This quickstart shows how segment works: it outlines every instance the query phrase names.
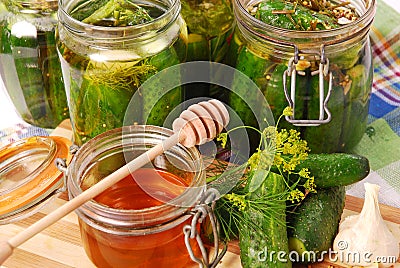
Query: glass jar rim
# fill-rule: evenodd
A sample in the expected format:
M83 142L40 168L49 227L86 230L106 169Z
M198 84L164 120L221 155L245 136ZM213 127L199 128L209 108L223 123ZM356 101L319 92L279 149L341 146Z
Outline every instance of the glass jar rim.
M192 162L195 166L196 170L201 171L195 173L191 183L179 196L162 205L141 209L118 209L109 207L91 200L86 203L77 209L78 214L95 220L97 225L102 226L98 223L109 224L114 224L121 227L133 227L139 230L153 226L154 227L160 225L160 222L171 222L187 213L198 201L204 192L206 187L204 174L202 165L203 165L200 154L196 148L187 148L179 144L174 146L171 150L175 148L181 152L185 152L196 160ZM90 140L81 147L76 154L67 169L67 183L70 197L74 197L82 192L80 185L84 171L89 165L91 160L96 158L99 155L107 152L107 148L99 149L104 145L108 145L120 138L121 142L118 146L122 147L129 144L124 143L124 139L128 141L135 138L135 131L141 135L154 135L153 137L165 139L173 134L173 131L166 128L147 125L133 125L110 130L101 134ZM142 219L147 219L145 224ZM92 159L84 159L89 156ZM185 204L185 206L179 206L179 204ZM115 150L116 146L111 146Z
M6 3L11 3L9 4L19 9L21 8L26 9L31 9L40 11L41 10L45 10L49 9L54 12L55 11L57 11L58 7L58 1L60 0L15 0L11 1L6 1ZM31 11L30 13L36 13L32 11Z
M239 19L240 24L248 30L261 38L271 40L279 44L292 46L298 43L292 40L294 39L312 43L316 39L320 40L323 39L327 39L335 37L333 41L324 42L324 45L336 44L342 40L346 40L355 36L359 35L359 33L368 30L373 21L376 10L376 0L362 1L368 5L365 11L358 19L340 27L327 30L310 31L290 30L270 25L259 20L252 16L246 9L241 0L234 0L234 10L238 21L239 13L244 16L244 19L248 23L262 31L262 33L252 30L248 27L244 26L241 22L243 19ZM349 1L353 2L354 0Z
M73 143L64 137L50 136L47 137L37 136L21 139L0 149L0 155L1 162L0 169L0 175L2 175L2 184L0 184L0 223L7 223L19 220L27 217L37 212L37 210L53 196L62 190L64 180L61 172L54 163L55 159L60 158L65 159L68 164L72 157L69 151L69 146ZM13 177L8 181L7 176Z
M88 37L97 38L105 40L109 39L113 40L131 38L135 36L143 36L152 31L157 30L162 30L170 25L179 16L181 5L179 0L168 0L164 2L169 4L167 10L161 15L148 22L130 26L121 26L111 27L94 25L82 22L70 16L63 3L68 0L58 0L58 14L59 22L62 24L71 32L78 35L87 35Z

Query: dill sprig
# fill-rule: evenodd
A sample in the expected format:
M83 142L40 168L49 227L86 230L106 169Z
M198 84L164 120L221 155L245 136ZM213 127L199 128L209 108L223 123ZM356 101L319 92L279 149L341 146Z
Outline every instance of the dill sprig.
M283 129L279 131L276 126L271 126L261 131L252 127L244 126L255 130L259 133L261 138L259 146L256 152L250 156L248 160L242 165L234 167L229 167L221 176L216 175L209 178L210 186L217 188L229 183L232 189L221 197L217 202L215 210L216 214L221 226L222 238L228 240L238 237L242 228L250 228L258 232L261 227L254 223L254 219L251 219L249 211L255 211L275 220L276 224L281 225L285 225L280 216L282 205L286 206L287 201L294 203L301 202L309 192L315 192L314 178L306 168L298 172L294 171L296 166L303 160L307 158L309 150L307 146L307 142L301 139L299 133L295 130L289 130ZM286 187L284 191L278 194L269 194L261 187L269 172L274 172L283 176ZM223 147L226 145L229 132L237 130L239 127L219 135L217 139ZM283 113L278 119L277 126L283 116L290 116L293 112L291 108L286 108ZM293 180L294 175L308 179L303 185L299 184L300 179ZM244 175L238 180L238 172L243 172L244 169ZM225 165L221 162L221 168Z
M85 77L90 82L94 85L102 85L106 86L110 88L121 89L129 91L132 91L138 88L145 79L151 75L155 74L158 68L143 61L141 63L133 65L134 64L112 63L110 64L89 62L86 70Z

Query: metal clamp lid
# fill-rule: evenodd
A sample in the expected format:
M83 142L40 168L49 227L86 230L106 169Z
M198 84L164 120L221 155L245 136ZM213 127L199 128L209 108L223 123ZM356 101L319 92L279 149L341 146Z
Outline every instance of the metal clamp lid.
M332 88L332 81L333 79L332 72L329 71L329 59L325 55L324 45L321 46L319 69L310 73L312 76L319 75L319 119L295 119L295 111L296 105L295 101L296 93L296 75L306 75L303 71L296 70L296 66L299 61L299 51L296 45L294 45L295 51L294 56L289 61L288 65L288 69L284 72L283 77L283 85L285 96L293 112L293 116L285 116L286 120L296 126L316 126L330 122L331 118L331 114L327 107L328 102L331 94ZM329 76L328 92L325 97L324 88L324 76ZM289 95L286 84L288 75L291 78L290 95Z
M63 186L62 173L54 166L54 161L59 158L64 158L66 163L70 161L72 157L68 151L68 146L72 143L65 138L54 136L44 137L36 136L19 140L0 149L0 175L2 179L0 182L0 224L5 224L21 220L34 214L61 192L63 191Z
M218 222L213 212L216 200L219 198L220 194L217 190L213 188L209 188L204 194L203 198L197 206L193 210L194 215L192 219L191 225L184 225L183 230L185 237L185 243L190 256L193 261L199 264L199 267L214 267L218 264L225 254L227 250L227 245L225 244L220 252L219 245L218 226ZM209 216L212 229L213 233L214 245L214 258L210 263L208 255L201 238L197 228L197 224L202 222L208 216ZM190 244L190 239L195 239L200 249L202 255L202 259L196 257ZM207 205L211 203L211 206Z

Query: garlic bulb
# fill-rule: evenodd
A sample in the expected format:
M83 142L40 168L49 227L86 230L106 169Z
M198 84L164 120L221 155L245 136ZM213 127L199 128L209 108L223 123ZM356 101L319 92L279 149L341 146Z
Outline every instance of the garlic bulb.
M364 185L366 191L364 204L360 214L347 217L344 220L339 226L339 232L334 240L333 249L338 255L338 260L348 265L361 266L368 266L374 263L378 263L382 267L389 267L395 263L399 255L399 242L394 236L388 228L381 215L378 203L378 198L379 186L374 184L366 183Z

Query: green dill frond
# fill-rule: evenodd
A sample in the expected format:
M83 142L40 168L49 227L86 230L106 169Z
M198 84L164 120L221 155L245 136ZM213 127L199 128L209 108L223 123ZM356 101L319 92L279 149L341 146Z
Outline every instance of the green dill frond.
M94 85L104 85L110 88L114 88L117 90L124 90L131 91L136 90L147 77L156 73L157 69L155 66L142 62L136 65L120 63L119 62L110 64L94 62L89 62L85 75L85 79L89 81Z

